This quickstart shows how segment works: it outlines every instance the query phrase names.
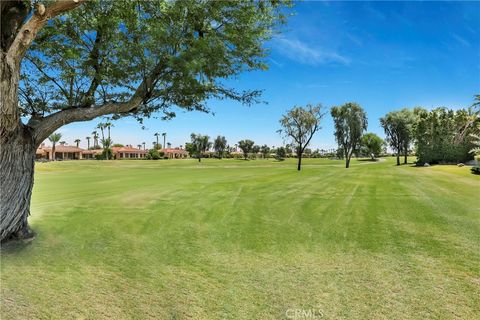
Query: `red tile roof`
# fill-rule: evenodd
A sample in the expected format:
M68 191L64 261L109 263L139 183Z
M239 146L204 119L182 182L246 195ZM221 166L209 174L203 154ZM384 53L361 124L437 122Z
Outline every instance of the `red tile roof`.
M147 151L142 149L135 148L127 146L123 146L125 147L112 147L113 154L114 153L147 153Z

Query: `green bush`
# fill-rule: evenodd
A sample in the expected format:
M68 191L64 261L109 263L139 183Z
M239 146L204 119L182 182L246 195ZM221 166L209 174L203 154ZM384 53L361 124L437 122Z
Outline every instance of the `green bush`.
M157 149L150 149L146 155L145 158L148 160L157 160L161 158L161 156Z
M475 166L471 168L471 172L474 174L480 174L480 166Z

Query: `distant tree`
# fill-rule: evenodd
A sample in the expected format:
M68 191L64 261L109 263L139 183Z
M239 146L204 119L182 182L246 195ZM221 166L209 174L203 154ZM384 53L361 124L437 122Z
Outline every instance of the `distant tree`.
M141 149L142 145L140 144L138 144L137 147L139 150Z
M61 141L58 143L62 146L64 146L66 143L66 141Z
M109 138L108 137L101 140L101 141L103 149L102 153L103 159L109 160L112 158L113 154L111 147L112 147L113 141Z
M163 142L163 146L165 149L166 143L166 135L167 135L165 131L163 134L162 132Z
M94 143L93 147L96 148L98 147L98 137L99 139L98 133L97 131L93 131L92 134L94 142Z
M471 133L475 134L475 129L480 123L480 117L468 126L467 125L471 120L471 112L466 109L461 109L455 110L444 108L437 108L429 111L423 110L417 114L416 122L414 131L415 137L415 149L417 158L419 163L452 163L465 162L473 159L473 154L469 152L474 146L470 137Z
M242 150L244 157L245 160L247 160L249 152L250 153L251 153L254 145L254 141L247 139L246 139L238 142L238 147Z
M60 140L62 136L61 133L52 133L48 138L49 140L52 144L52 160L55 161L55 154L56 142L57 144Z
M149 160L157 160L161 158L161 157L157 149L151 149L147 152L146 157L146 159Z
M143 150L146 150L146 143L144 142L142 142L143 148Z
M364 153L369 155L373 161L382 151L382 148L384 143L383 139L374 133L367 133L362 136L361 143L361 148Z
M116 143L111 146L113 147L124 147L124 145L120 143Z
M269 157L270 152L270 148L266 145L262 145L261 149L261 153L262 153L264 159Z
M79 146L79 142L80 144L81 140L77 138L77 139L74 140L74 141L76 144L77 149Z
M391 111L379 120L384 130L387 137L387 142L396 154L397 160L397 165L400 165L400 154L404 153L404 163L407 163L408 150L412 142L414 136L415 114L410 110L406 108L398 111Z
M282 129L278 131L287 139L291 140L298 159L297 170L301 171L301 166L302 156L306 148L310 142L313 136L320 128L320 121L324 115L322 112L322 107L320 104L315 106L309 104L304 107L295 107L287 111L287 113L279 120L282 127Z
M170 149L171 147L171 143L169 142L167 142L167 148Z
M225 137L223 136L218 135L214 141L213 146L214 150L217 152L218 157L222 158L224 155L227 145L227 141Z
M196 134L192 133L191 136L191 142L192 143L188 144L189 152L191 156L195 156L197 157L199 162L201 162L201 158L204 152L205 153L210 148L212 144L209 140L209 136L207 135Z
M158 139L159 139L160 133L156 132L158 133L155 133L154 135L156 138L156 142L154 146L155 149L161 149Z
M252 151L254 158L257 158L258 153L260 153L261 147L259 145L255 145L252 147Z
M87 142L87 150L91 149L90 148L90 141L91 137L87 136L86 138Z
M336 140L344 155L346 162L346 168L349 168L350 164L350 160L355 150L357 150L361 140L362 134L367 128L367 123L368 125L366 114L362 107L356 103L347 103L341 106L333 107L331 110L331 115L334 121L335 135Z
M284 147L279 147L275 150L276 152L276 156L277 160L283 160L286 156L286 151Z

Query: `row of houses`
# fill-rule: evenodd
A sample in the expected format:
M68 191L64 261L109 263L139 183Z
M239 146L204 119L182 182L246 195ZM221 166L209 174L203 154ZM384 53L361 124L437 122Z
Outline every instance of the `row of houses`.
M97 154L101 154L104 149L91 149L87 150L77 147L60 145L55 147L55 155L53 155L52 147L46 146L43 143L36 151L36 159L39 160L43 159L48 160L72 160L91 159L95 159ZM120 147L112 147L113 159L144 159L149 151L128 146ZM186 150L178 148L167 148L167 149L158 150L163 152L165 156L171 159L188 158L188 153Z

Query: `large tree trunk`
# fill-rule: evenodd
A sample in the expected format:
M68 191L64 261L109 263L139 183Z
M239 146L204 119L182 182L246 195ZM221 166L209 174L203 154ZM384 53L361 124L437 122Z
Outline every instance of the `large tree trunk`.
M398 151L396 157L397 162L397 166L400 166L400 154Z
M298 156L298 161L297 170L299 171L301 170L302 154L300 153L296 156Z
M0 204L1 219L0 226L0 239L1 241L11 238L29 238L33 237L33 233L29 230L27 219L30 213L30 204L34 175L34 163L36 146L28 127L20 125L17 129L7 136L2 137L2 142L0 148L0 187L1 191Z

